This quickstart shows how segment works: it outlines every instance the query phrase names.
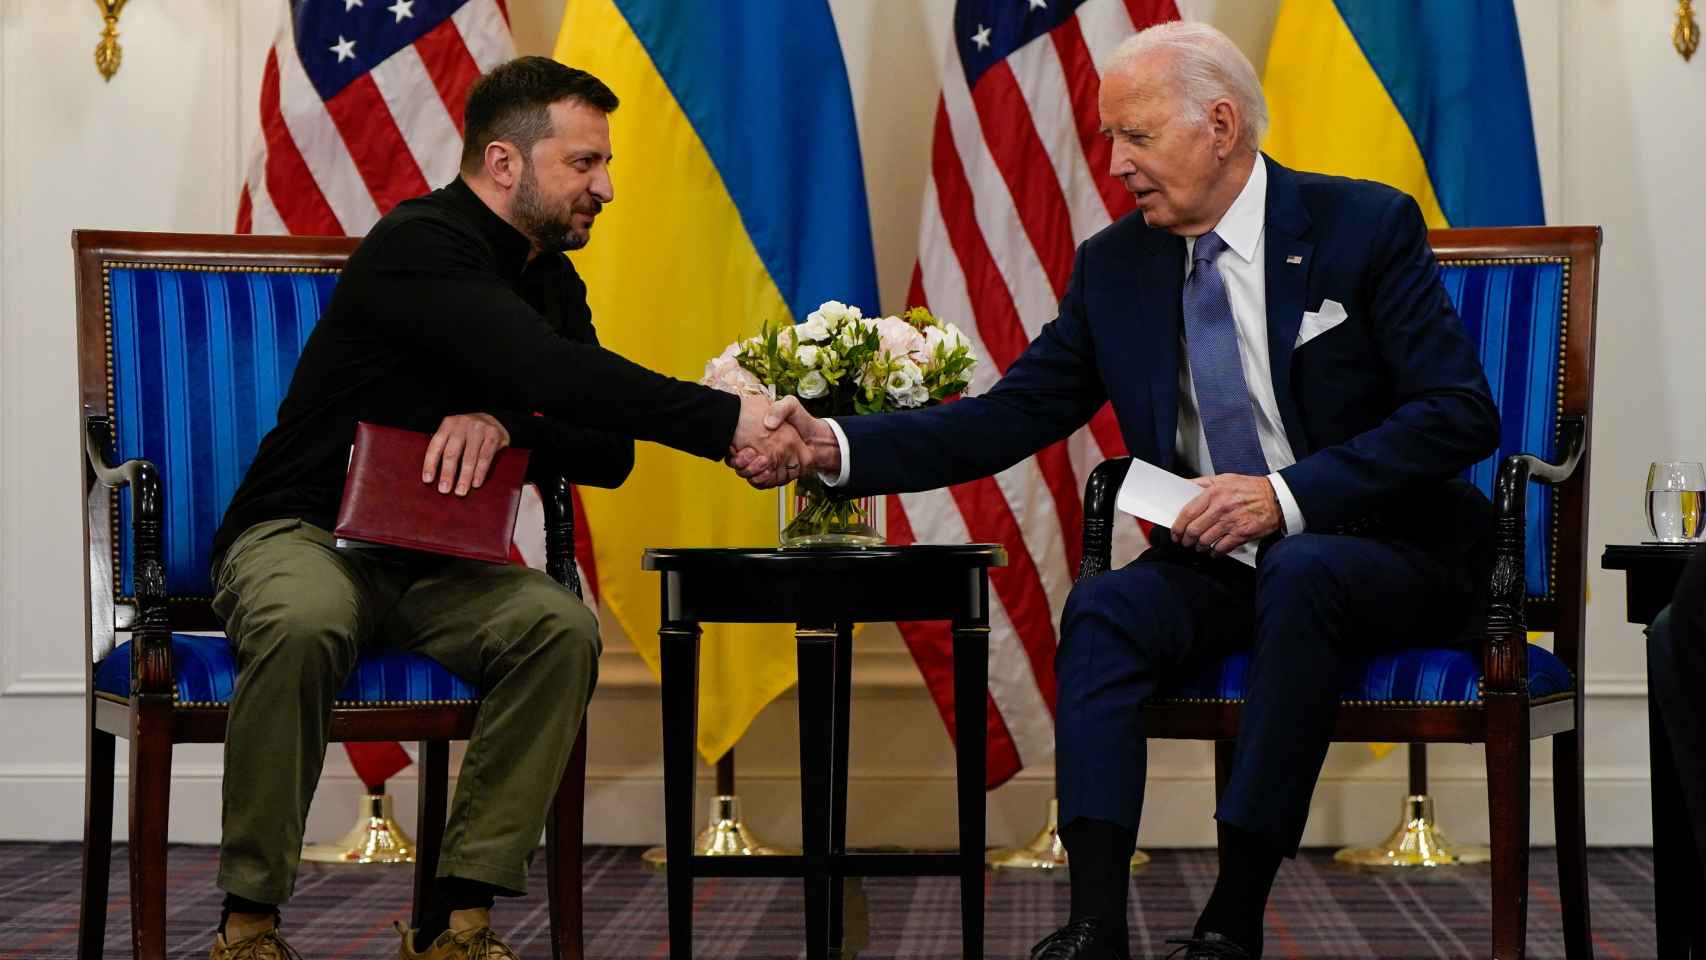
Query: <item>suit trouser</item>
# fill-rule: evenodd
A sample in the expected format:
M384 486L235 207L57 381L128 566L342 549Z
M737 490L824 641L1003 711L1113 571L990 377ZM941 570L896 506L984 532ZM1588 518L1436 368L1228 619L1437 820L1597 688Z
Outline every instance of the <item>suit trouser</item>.
M1680 578L1671 605L1662 612L1647 633L1649 690L1669 741L1669 753L1688 815L1682 822L1690 826L1700 864L1706 865L1706 703L1701 700L1706 688L1706 547L1697 549Z
M1205 559L1169 545L1145 553L1135 563L1077 584L1066 603L1057 658L1057 776L1063 824L1087 816L1138 830L1146 775L1146 743L1142 708L1169 679L1209 658L1254 644L1231 776L1215 814L1218 820L1266 838L1279 853L1295 855L1333 728L1347 667L1375 649L1455 642L1474 595L1471 575L1412 545L1359 537L1304 533L1280 539L1264 549L1255 572L1227 558Z
M438 874L482 881L515 893L526 891L526 871L574 743L595 678L600 645L595 617L572 592L535 569L390 550L336 550L330 533L298 520L257 523L236 540L215 569L215 611L224 619L239 667L226 736L219 888L252 900L282 904L293 891L309 804L323 768L332 704L362 649L387 645L427 655L481 690L482 700L460 771L444 837Z

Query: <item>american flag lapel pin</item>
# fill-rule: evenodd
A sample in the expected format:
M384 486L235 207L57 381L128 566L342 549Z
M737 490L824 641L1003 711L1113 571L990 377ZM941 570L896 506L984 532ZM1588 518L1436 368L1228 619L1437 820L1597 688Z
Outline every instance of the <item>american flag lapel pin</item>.
M1286 259L1286 264L1296 265L1301 264L1303 259L1301 255L1289 255Z

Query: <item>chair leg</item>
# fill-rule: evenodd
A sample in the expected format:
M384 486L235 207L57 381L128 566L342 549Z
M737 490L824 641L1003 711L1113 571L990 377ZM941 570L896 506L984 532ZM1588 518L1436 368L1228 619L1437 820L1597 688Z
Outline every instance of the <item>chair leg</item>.
M584 720L547 820L546 839L547 892L549 905L553 960L581 960L584 956L583 889L583 855L586 764L586 725Z
M130 749L129 876L132 911L133 954L137 960L166 960L166 936L167 841L173 748L170 701L133 705Z
M85 817L83 848L78 950L78 960L99 960L103 956L108 905L114 793L115 736L96 727L94 716L94 698L89 697L86 746Z
M1558 869L1566 956L1570 960L1592 960L1591 920L1586 859L1584 762L1580 728L1553 737L1554 767L1554 799Z
M435 876L440 856L447 814L449 742L441 740L428 740L419 743L419 784L416 851L411 926L418 930L435 894Z
M1523 695L1490 693L1486 695L1487 739L1485 754L1487 774L1492 860L1491 875L1493 960L1520 960L1525 957L1530 826L1530 742L1528 734L1528 702Z
M1230 740L1214 741L1215 769L1215 794L1217 806L1230 778L1235 753L1236 741ZM1224 868L1224 858L1226 847L1224 841L1225 827L1216 820L1217 844L1217 855L1220 867Z

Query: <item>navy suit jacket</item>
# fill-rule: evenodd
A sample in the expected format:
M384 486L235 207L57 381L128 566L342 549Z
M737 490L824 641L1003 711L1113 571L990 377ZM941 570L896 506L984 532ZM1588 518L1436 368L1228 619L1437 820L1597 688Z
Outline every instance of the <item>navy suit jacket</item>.
M1475 349L1442 286L1419 208L1409 196L1382 184L1291 171L1270 159L1265 222L1265 283L1271 375L1281 418L1298 463L1280 470L1311 532L1360 532L1403 539L1448 553L1481 552L1492 526L1487 498L1457 475L1497 449L1498 413ZM850 444L849 493L926 490L990 475L1071 434L1109 400L1131 455L1181 473L1175 449L1186 249L1184 239L1149 227L1133 212L1081 244L1058 314L989 392L927 410L837 419ZM1324 298L1343 304L1349 319L1294 349L1303 312L1319 310Z

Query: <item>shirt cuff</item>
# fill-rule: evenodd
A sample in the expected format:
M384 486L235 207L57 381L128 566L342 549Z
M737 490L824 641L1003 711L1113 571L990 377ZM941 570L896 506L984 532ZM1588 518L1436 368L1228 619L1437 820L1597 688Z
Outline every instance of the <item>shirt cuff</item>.
M1287 536L1304 532L1305 522L1299 506L1285 481L1277 471L1267 475L1280 506L1284 523L1283 534Z
M834 433L839 448L840 466L839 472L834 478L830 478L826 475L820 472L819 476L828 487L839 487L846 483L850 474L850 461L849 444L843 431L834 418L826 418L825 421Z

